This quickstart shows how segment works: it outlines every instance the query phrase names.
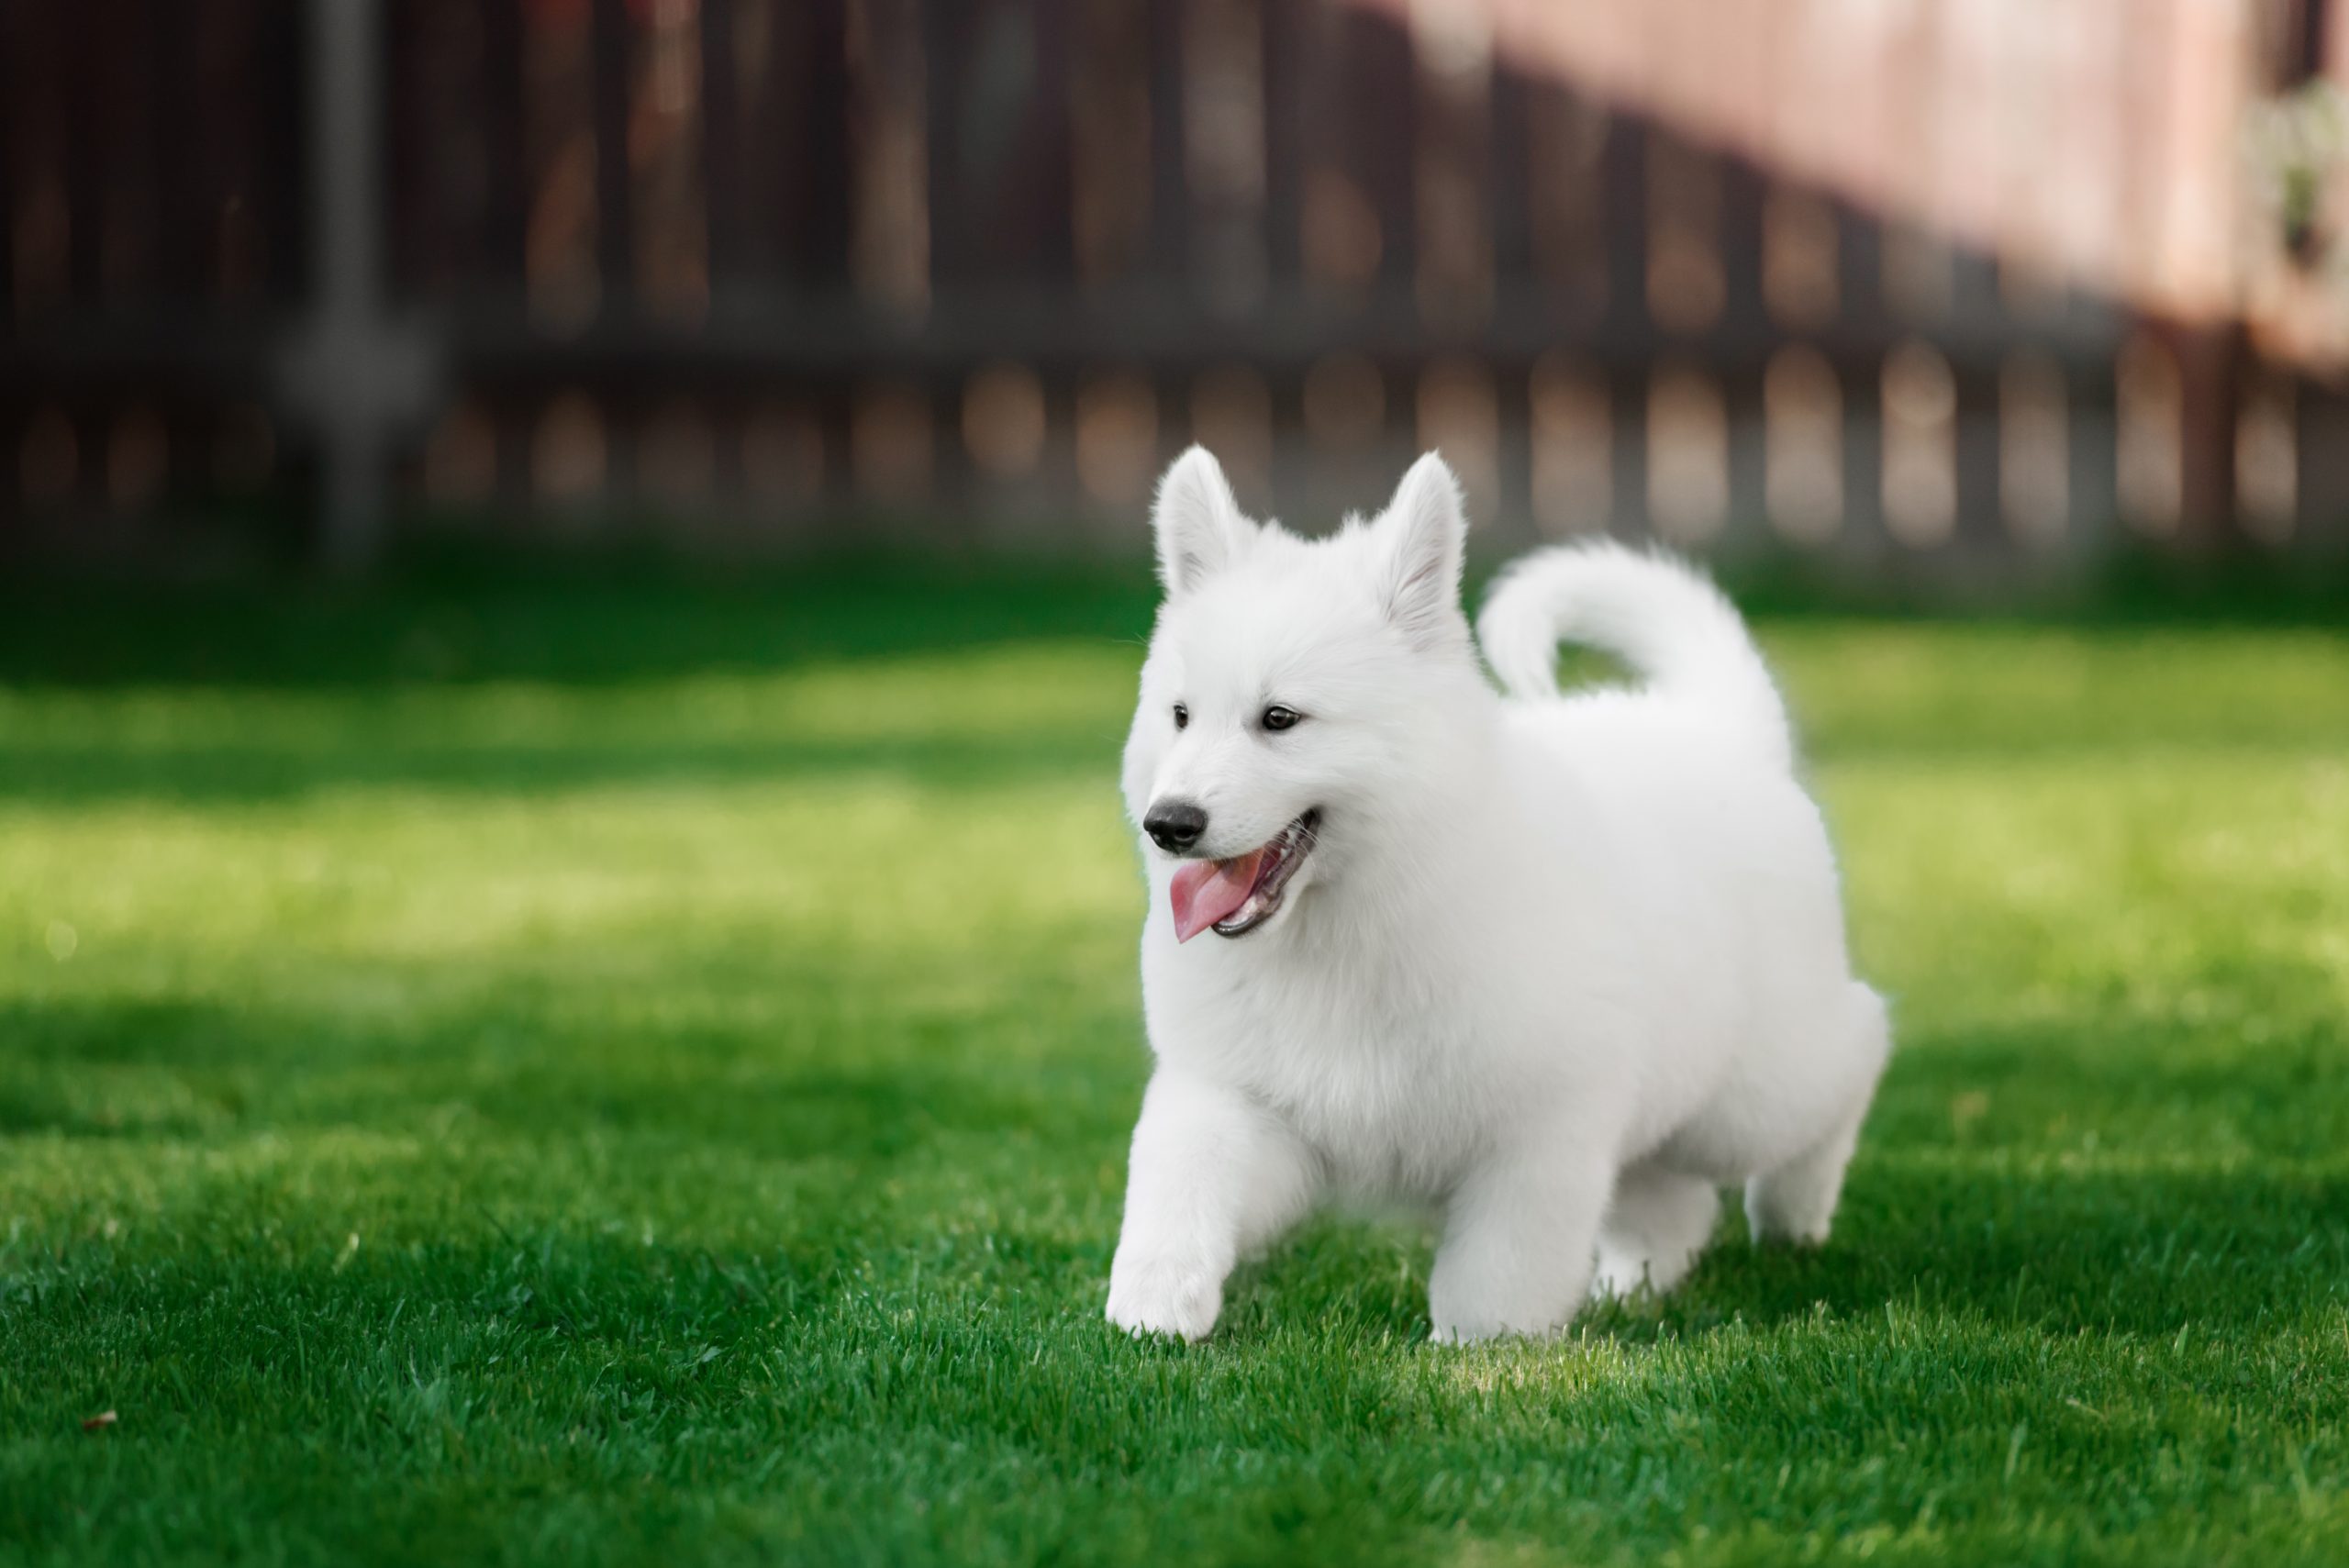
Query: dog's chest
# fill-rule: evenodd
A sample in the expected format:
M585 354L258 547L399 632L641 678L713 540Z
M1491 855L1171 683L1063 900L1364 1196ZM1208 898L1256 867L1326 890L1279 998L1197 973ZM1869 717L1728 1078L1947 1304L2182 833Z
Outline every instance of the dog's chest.
M1471 1010L1400 975L1355 973L1246 977L1196 1018L1213 1045L1222 1076L1275 1112L1320 1153L1338 1186L1368 1198L1414 1198L1439 1195L1480 1147L1489 1122L1494 1084Z

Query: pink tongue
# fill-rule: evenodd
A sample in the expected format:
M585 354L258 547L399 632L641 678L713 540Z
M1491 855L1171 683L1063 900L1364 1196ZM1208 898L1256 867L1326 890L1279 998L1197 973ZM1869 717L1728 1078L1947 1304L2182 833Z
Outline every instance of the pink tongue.
M1255 883L1259 865L1265 851L1261 849L1241 857L1221 862L1188 861L1176 870L1171 883L1171 902L1178 942L1185 942L1239 910L1248 900Z

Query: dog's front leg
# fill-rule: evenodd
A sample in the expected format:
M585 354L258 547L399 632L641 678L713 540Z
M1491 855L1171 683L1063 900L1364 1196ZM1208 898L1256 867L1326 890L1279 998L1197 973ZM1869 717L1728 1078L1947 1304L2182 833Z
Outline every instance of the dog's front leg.
M1163 1333L1196 1341L1208 1335L1219 1315L1224 1282L1237 1262L1304 1216L1319 1185L1311 1154L1280 1119L1238 1093L1162 1065L1149 1085L1133 1140L1123 1227L1113 1264L1107 1310L1108 1320L1132 1334Z
M1538 1146L1503 1151L1467 1177L1447 1206L1444 1231L1433 1267L1429 1296L1434 1339L1441 1342L1469 1342L1511 1334L1540 1336L1562 1327L1584 1299L1593 1275L1597 1236L1611 1189L1615 1162L1603 1145L1571 1139L1538 1140Z

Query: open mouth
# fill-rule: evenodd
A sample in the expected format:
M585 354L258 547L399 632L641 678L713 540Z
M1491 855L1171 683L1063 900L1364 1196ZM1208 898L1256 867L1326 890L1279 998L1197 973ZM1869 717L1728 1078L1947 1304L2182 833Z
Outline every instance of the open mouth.
M1314 845L1321 813L1315 807L1299 816L1268 843L1244 855L1220 861L1190 861L1177 869L1172 881L1171 899L1178 942L1185 942L1209 928L1221 937L1237 938L1257 928L1279 910L1286 887Z

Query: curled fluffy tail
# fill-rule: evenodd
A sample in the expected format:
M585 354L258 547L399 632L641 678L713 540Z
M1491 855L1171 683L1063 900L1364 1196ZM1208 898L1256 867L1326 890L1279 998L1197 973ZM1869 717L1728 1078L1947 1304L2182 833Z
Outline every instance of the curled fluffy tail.
M1703 706L1765 748L1769 756L1790 765L1793 751L1786 712L1774 683L1738 612L1706 578L1668 556L1638 552L1609 540L1546 549L1525 557L1505 573L1489 595L1476 625L1485 655L1509 695L1526 699L1557 696L1556 651L1561 641L1591 647L1621 659L1657 693Z

